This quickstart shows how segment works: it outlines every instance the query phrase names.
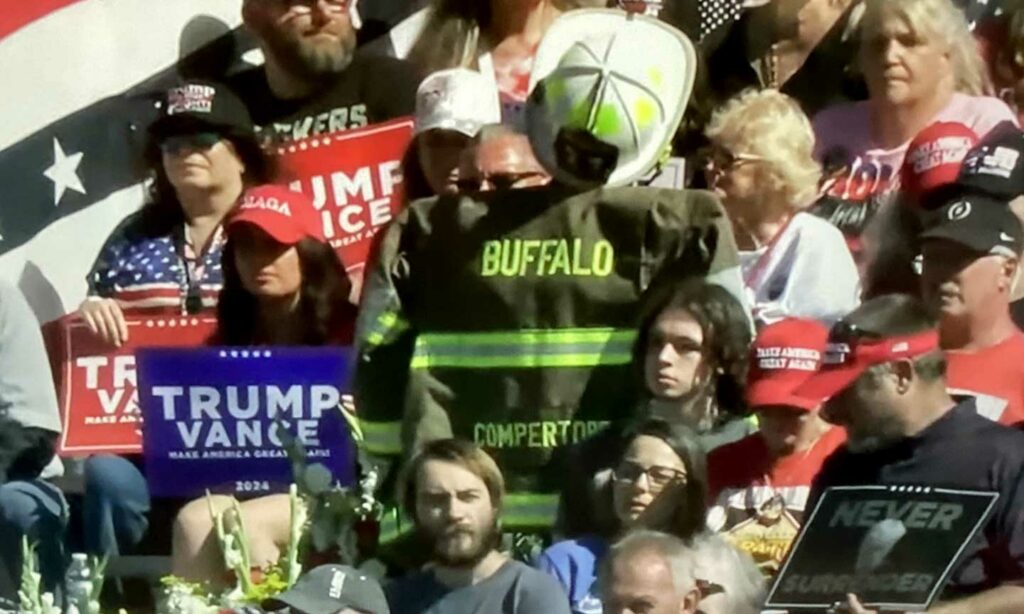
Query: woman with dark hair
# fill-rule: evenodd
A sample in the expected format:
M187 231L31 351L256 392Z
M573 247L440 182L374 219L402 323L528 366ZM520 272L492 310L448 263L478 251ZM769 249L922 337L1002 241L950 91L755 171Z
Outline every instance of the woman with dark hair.
M340 259L324 237L322 224L313 203L305 196L280 186L264 185L247 190L226 225L227 243L224 249L224 284L218 305L218 343L230 345L318 346L351 343L356 309L349 301L351 286ZM216 496L192 501L180 511L173 527L172 574L201 583L221 578L223 572L218 544L210 538L213 527L208 505L219 511L232 507L231 497ZM254 565L262 567L276 562L289 538L289 496L273 495L242 502L241 511L250 541L249 547Z
M752 340L748 316L742 305L726 289L699 279L691 279L656 292L647 304L642 316L637 339L633 349L633 359L646 394L646 413L672 422L683 423L697 431L706 451L749 434L751 425L741 418L746 414L743 397L747 353Z
M244 104L225 86L203 82L189 82L168 91L161 115L149 129L145 159L153 176L148 203L121 222L104 244L88 276L89 295L78 311L92 332L118 347L130 336L124 315L125 309L190 314L214 307L221 284L221 253L225 241L222 224L246 185L267 182L273 169L255 140L252 122ZM83 512L85 550L96 555L117 555L137 544L147 529L150 497L137 457L99 455L88 458L84 463L85 489Z
M684 425L657 418L648 418L626 431L625 447L604 488L599 503L612 519L612 529L605 535L592 535L555 543L538 557L537 566L556 578L566 590L573 613L600 612L601 600L594 594L596 572L609 543L626 532L637 529L658 530L689 540L703 529L707 508L707 482L706 459L695 433Z
M743 438L755 430L755 424L745 419L744 386L748 351L751 340L750 322L744 308L727 290L699 278L692 278L655 288L645 301L633 350L633 364L643 392L637 401L636 416L653 418L692 429L705 454L720 446ZM614 425L568 451L568 464L574 475L566 480L560 504L559 527L563 535L575 536L609 531L609 519L603 516L594 501L601 491L601 476L616 464L625 444L622 427Z
M333 343L350 344L356 308L349 302L351 283L335 251L324 239L320 221L312 205L289 207L293 215L287 216L252 204L262 199L278 198L280 202L299 202L300 196L276 186L264 186L249 191L228 226L228 241L224 251L224 284L218 305L218 342L228 345L300 345L319 346Z
M118 347L129 338L123 309L160 309L182 314L195 313L214 306L221 284L221 253L225 239L221 224L246 186L268 182L273 168L255 140L252 122L244 104L224 86L195 81L169 90L163 114L150 128L145 158L153 175L149 202L122 222L108 238L88 276L89 295L78 310L90 330Z

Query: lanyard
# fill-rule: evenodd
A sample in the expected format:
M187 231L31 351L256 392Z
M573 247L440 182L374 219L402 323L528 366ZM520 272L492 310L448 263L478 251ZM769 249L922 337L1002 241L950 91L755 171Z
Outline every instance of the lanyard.
M191 315L199 312L203 309L202 290L202 283L207 276L208 268L205 257L222 239L222 226L217 227L209 243L209 247L205 253L198 253L189 239L187 224L182 224L180 233L176 234L175 241L175 251L180 263L182 274L178 277L184 299L182 305L182 315ZM189 251L193 257L189 258ZM198 263L197 267L192 263Z
M761 278L771 259L772 253L778 242L788 229L789 226L795 216L791 216L773 237L766 247L764 252L760 256L748 273L744 275L744 283L746 287L755 290L757 286L763 281Z

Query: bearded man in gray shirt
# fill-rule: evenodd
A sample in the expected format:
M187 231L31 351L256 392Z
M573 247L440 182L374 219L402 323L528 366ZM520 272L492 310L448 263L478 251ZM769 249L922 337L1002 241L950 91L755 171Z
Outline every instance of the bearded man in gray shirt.
M511 559L495 549L500 537L498 522L504 490L503 478L492 458L474 444L456 439L445 439L428 443L410 463L405 479L403 503L421 539L432 550L431 561L424 570L394 582L385 589L392 614L535 614L570 614L568 598L558 583L549 576Z

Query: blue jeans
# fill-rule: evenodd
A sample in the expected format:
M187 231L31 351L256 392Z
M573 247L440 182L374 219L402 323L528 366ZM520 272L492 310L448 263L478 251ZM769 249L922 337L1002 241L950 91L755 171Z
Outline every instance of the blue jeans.
M118 555L129 552L141 541L148 527L148 514L150 510L150 498L147 484L140 470L128 459L117 456L93 456L85 461L85 488L83 512L85 548L88 553L98 555Z
M29 481L13 481L0 485L0 609L17 603L20 584L22 563L22 541L25 536L36 546L43 591L53 592L59 603L67 559L64 547L64 540L68 517L67 504L60 490L46 481L37 479Z

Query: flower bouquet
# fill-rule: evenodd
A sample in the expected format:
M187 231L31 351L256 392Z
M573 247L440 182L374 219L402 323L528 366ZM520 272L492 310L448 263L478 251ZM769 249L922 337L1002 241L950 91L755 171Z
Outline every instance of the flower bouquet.
M289 489L290 518L288 547L281 559L269 569L254 568L251 561L246 530L238 501L234 499L230 508L219 512L210 504L210 513L225 567L233 577L233 586L221 592L211 592L208 586L194 583L172 576L163 579L163 598L158 606L158 612L169 614L206 614L234 610L259 604L285 591L296 582L304 569L333 561L357 566L372 537L366 529L376 526L381 507L373 495L379 479L375 470L367 471L354 488L343 487L334 481L330 469L319 463L309 464L304 444L282 427L279 431L282 443L291 463L294 482ZM357 444L363 440L357 423L345 408L339 407Z

